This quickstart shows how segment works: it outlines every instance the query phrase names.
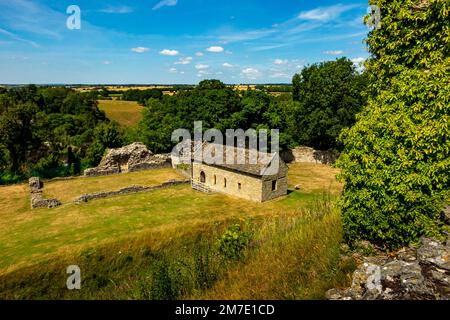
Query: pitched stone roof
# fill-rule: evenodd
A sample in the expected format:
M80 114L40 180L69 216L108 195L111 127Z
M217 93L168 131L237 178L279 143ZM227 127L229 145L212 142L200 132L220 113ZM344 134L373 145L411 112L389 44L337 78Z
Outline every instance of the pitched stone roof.
M279 167L286 166L278 153L267 153L259 152L254 149L249 149L217 145L209 143L204 143L202 148L196 148L193 154L193 162L200 162L204 164L226 169L233 171L253 175L259 177L265 175L275 175L279 172L270 172L270 164L274 161L279 161ZM223 161L217 162L219 163L213 161L218 159L212 150L220 150L222 147L223 157ZM199 155L203 155L207 156L210 155L211 159L205 159ZM197 159L203 159L200 161Z

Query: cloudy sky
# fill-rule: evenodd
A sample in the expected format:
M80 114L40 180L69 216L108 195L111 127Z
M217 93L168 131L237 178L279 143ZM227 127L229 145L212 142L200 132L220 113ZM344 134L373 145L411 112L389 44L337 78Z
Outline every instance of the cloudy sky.
M307 0L132 0L0 0L0 83L128 83L135 84L158 83L198 83L201 79L210 78L219 79L227 83L289 83L292 76L307 64L345 56L356 62L363 61L368 55L363 42L369 30L363 23L363 17L367 11L367 0L340 1L322 0L313 1ZM81 29L69 29L66 22L73 12L67 13L69 5L77 5L81 11Z

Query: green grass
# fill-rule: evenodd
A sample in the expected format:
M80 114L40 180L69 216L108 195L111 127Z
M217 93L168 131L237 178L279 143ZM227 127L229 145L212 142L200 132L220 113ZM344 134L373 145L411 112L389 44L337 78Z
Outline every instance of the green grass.
M142 115L143 107L136 102L132 101L112 100L99 100L99 109L105 112L107 117L111 120L117 121L121 126L125 127L129 127L134 125L138 123L142 119Z
M275 279L270 290L259 288L260 296L281 298L271 291L277 288L277 284L295 283L298 288L282 289L293 293L288 297L299 298L318 297L339 273L330 271L337 266L336 250L341 238L339 215L334 211L323 218L315 219L305 216L305 209L313 205L327 193L332 200L339 192L341 186L334 181L334 170L325 166L296 164L290 167L290 186L300 184L306 186L311 183L313 187L290 192L287 197L261 204L238 199L220 194L207 195L193 190L188 185L142 193L97 200L81 205L67 204L55 209L30 210L27 185L17 185L0 188L0 289L0 297L33 298L155 298L155 293L148 295L150 277L154 283L154 263L167 263L175 271L181 263L187 271L198 267L192 256L192 250L206 246L208 250L199 249L199 255L215 257L214 250L215 240L226 226L235 221L253 221L266 236L254 236L269 239L256 248L250 248L246 254L248 260L241 265L220 262L217 268L215 260L201 270L212 277L214 286L198 287L197 278L192 276L180 279L173 275L175 283L186 282L176 297L221 297L217 292L226 292L229 297L253 297L250 293L229 279L230 274L237 273L257 290L259 281L270 273L271 260L286 261L286 266L278 265L278 270L290 270L288 278ZM61 196L67 193L67 200L80 191L95 190L103 186L108 189L116 185L127 185L132 181L155 183L166 181L175 171L163 169L141 173L108 177L55 181L45 184L46 194ZM64 289L65 265L78 264L85 269L87 290L77 293L69 293ZM311 258L308 269L322 276L312 277L313 295L302 291L308 284L306 280L298 282L291 281L303 260ZM277 219L296 219L290 236L276 229L271 229L272 233L263 231ZM61 279L52 284L41 284L42 277L51 277ZM248 276L251 270L258 270L260 278ZM98 279L99 274L109 283L105 285ZM316 253L323 256L323 260L313 258ZM296 256L297 260L290 260L288 256ZM198 236L204 240L197 241Z

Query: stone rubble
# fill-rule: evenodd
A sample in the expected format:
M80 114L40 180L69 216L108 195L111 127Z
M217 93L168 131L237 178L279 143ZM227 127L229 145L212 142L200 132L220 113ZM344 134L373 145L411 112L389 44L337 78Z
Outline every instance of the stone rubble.
M450 235L446 242L442 243L434 239L422 238L419 248L410 246L390 255L377 251L375 256L363 257L362 262L353 274L351 287L346 289L332 289L327 292L326 298L332 300L450 300Z
M41 179L38 177L31 177L29 180L29 184L31 196L31 207L32 209L41 208L53 208L57 207L61 205L60 201L56 199L45 199L43 196L43 182L39 180Z
M154 154L150 151L147 148L144 144L138 142L121 148L114 149L110 149L104 157L98 167L85 170L84 175L87 176L100 176L113 174L117 174L123 172L134 172L144 170L167 167L171 167L171 158L169 154Z

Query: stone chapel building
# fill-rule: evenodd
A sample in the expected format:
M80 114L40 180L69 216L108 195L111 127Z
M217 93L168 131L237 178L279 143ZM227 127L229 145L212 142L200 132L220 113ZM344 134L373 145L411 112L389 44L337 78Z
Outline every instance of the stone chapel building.
M197 190L204 192L219 192L257 202L263 202L283 196L287 195L288 183L288 167L280 157L278 153L269 154L265 152L264 157L258 157L257 162L251 161L249 159L250 150L246 149L233 148L233 154L236 160L238 152L244 152L246 161L239 163L235 160L232 164L228 164L226 160L227 154L225 145L224 148L223 162L210 164L205 161L195 161L197 152L204 152L208 144L204 144L203 147L195 152L193 158L191 165L191 177L192 187ZM274 162L278 162L278 166L271 166Z

